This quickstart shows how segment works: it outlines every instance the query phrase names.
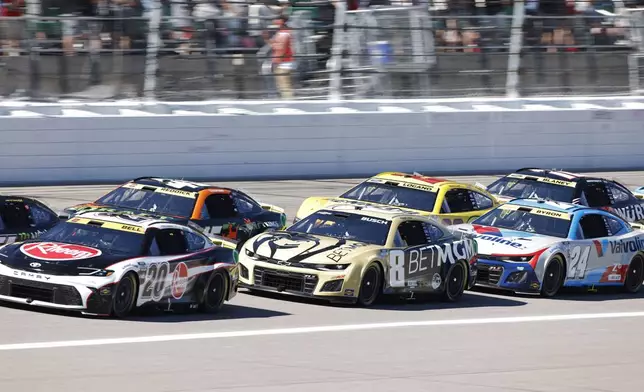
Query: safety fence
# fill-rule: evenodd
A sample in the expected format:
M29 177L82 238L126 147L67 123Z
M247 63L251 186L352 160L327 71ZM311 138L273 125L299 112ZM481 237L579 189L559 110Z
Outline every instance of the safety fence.
M72 16L62 9L47 7L38 0L27 0L23 17L0 17L3 56L0 60L0 96L6 98L102 100L143 97L164 100L249 99L291 98L299 99L426 98L473 96L605 95L641 94L644 89L644 8L629 7L616 0L603 8L580 7L574 16L549 16L533 12L530 4L519 1L492 14L481 7L466 14L454 11L437 0L421 6L373 6L366 9L348 10L344 1L291 1L289 7L229 2L217 8L210 3L150 0L140 10L119 6ZM278 15L287 11L294 52L293 61L277 66L270 42L278 30Z

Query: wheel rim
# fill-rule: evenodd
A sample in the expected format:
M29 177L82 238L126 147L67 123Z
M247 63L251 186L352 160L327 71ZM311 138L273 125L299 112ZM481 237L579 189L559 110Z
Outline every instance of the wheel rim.
M223 301L224 289L223 280L220 274L217 274L211 281L206 294L206 301L208 306L212 307L216 307Z
M544 288L546 293L551 294L556 290L561 277L561 269L560 264L557 260L553 260L546 271L544 282Z
M361 296L364 302L368 303L372 302L374 298L377 293L377 288L378 272L375 267L370 267L364 275L361 290Z
M644 279L644 270L642 260L641 258L637 258L635 262L631 263L631 266L629 267L627 279L626 283L628 288L634 290L641 284Z
M114 300L114 308L115 312L120 313L127 311L131 305L132 301L133 284L131 278L126 278L121 281L117 288Z
M447 283L448 294L453 297L459 295L460 292L463 286L464 276L464 271L463 266L459 263L454 267Z

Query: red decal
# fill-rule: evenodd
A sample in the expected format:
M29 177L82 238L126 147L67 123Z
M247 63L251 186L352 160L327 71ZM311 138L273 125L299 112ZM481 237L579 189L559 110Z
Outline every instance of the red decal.
M435 178L426 176L418 175L410 175L402 173L391 173L392 175L405 177L410 178L428 183L433 184L440 183L448 181L447 180L439 178Z
M80 245L67 244L50 242L26 243L19 248L21 252L30 257L37 259L51 261L69 261L86 259L98 256L102 254L100 250Z
M599 283L623 283L625 279L628 269L628 265L613 265L606 268L600 279Z
M593 240L593 242L595 246L597 251L598 257L603 257L603 250L602 246L600 242L596 240Z
M185 263L181 262L175 268L173 273L171 289L173 297L176 299L181 299L184 295L187 288L188 280L188 268Z

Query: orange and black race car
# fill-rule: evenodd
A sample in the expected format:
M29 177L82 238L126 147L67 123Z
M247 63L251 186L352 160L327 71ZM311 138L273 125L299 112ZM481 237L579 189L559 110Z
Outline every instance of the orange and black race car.
M285 227L287 217L283 208L258 202L240 190L180 180L150 177L141 177L125 183L91 203L77 205L64 210L69 217L82 212L91 211L116 212L121 211L158 217L165 217L170 220L192 222L201 227L205 234L222 236L237 241L240 247L249 238L271 228L280 229Z

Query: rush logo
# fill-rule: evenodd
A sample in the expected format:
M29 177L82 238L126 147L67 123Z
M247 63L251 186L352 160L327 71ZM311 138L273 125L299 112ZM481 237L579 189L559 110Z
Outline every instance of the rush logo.
M644 249L644 240L639 238L636 238L629 240L609 241L610 246L611 248L611 252L615 254L627 253L631 253L639 251Z
M21 252L28 256L36 259L52 261L63 261L80 260L98 256L102 253L100 250L80 245L53 243L54 242L41 242L37 243L33 243L23 244L20 248Z

